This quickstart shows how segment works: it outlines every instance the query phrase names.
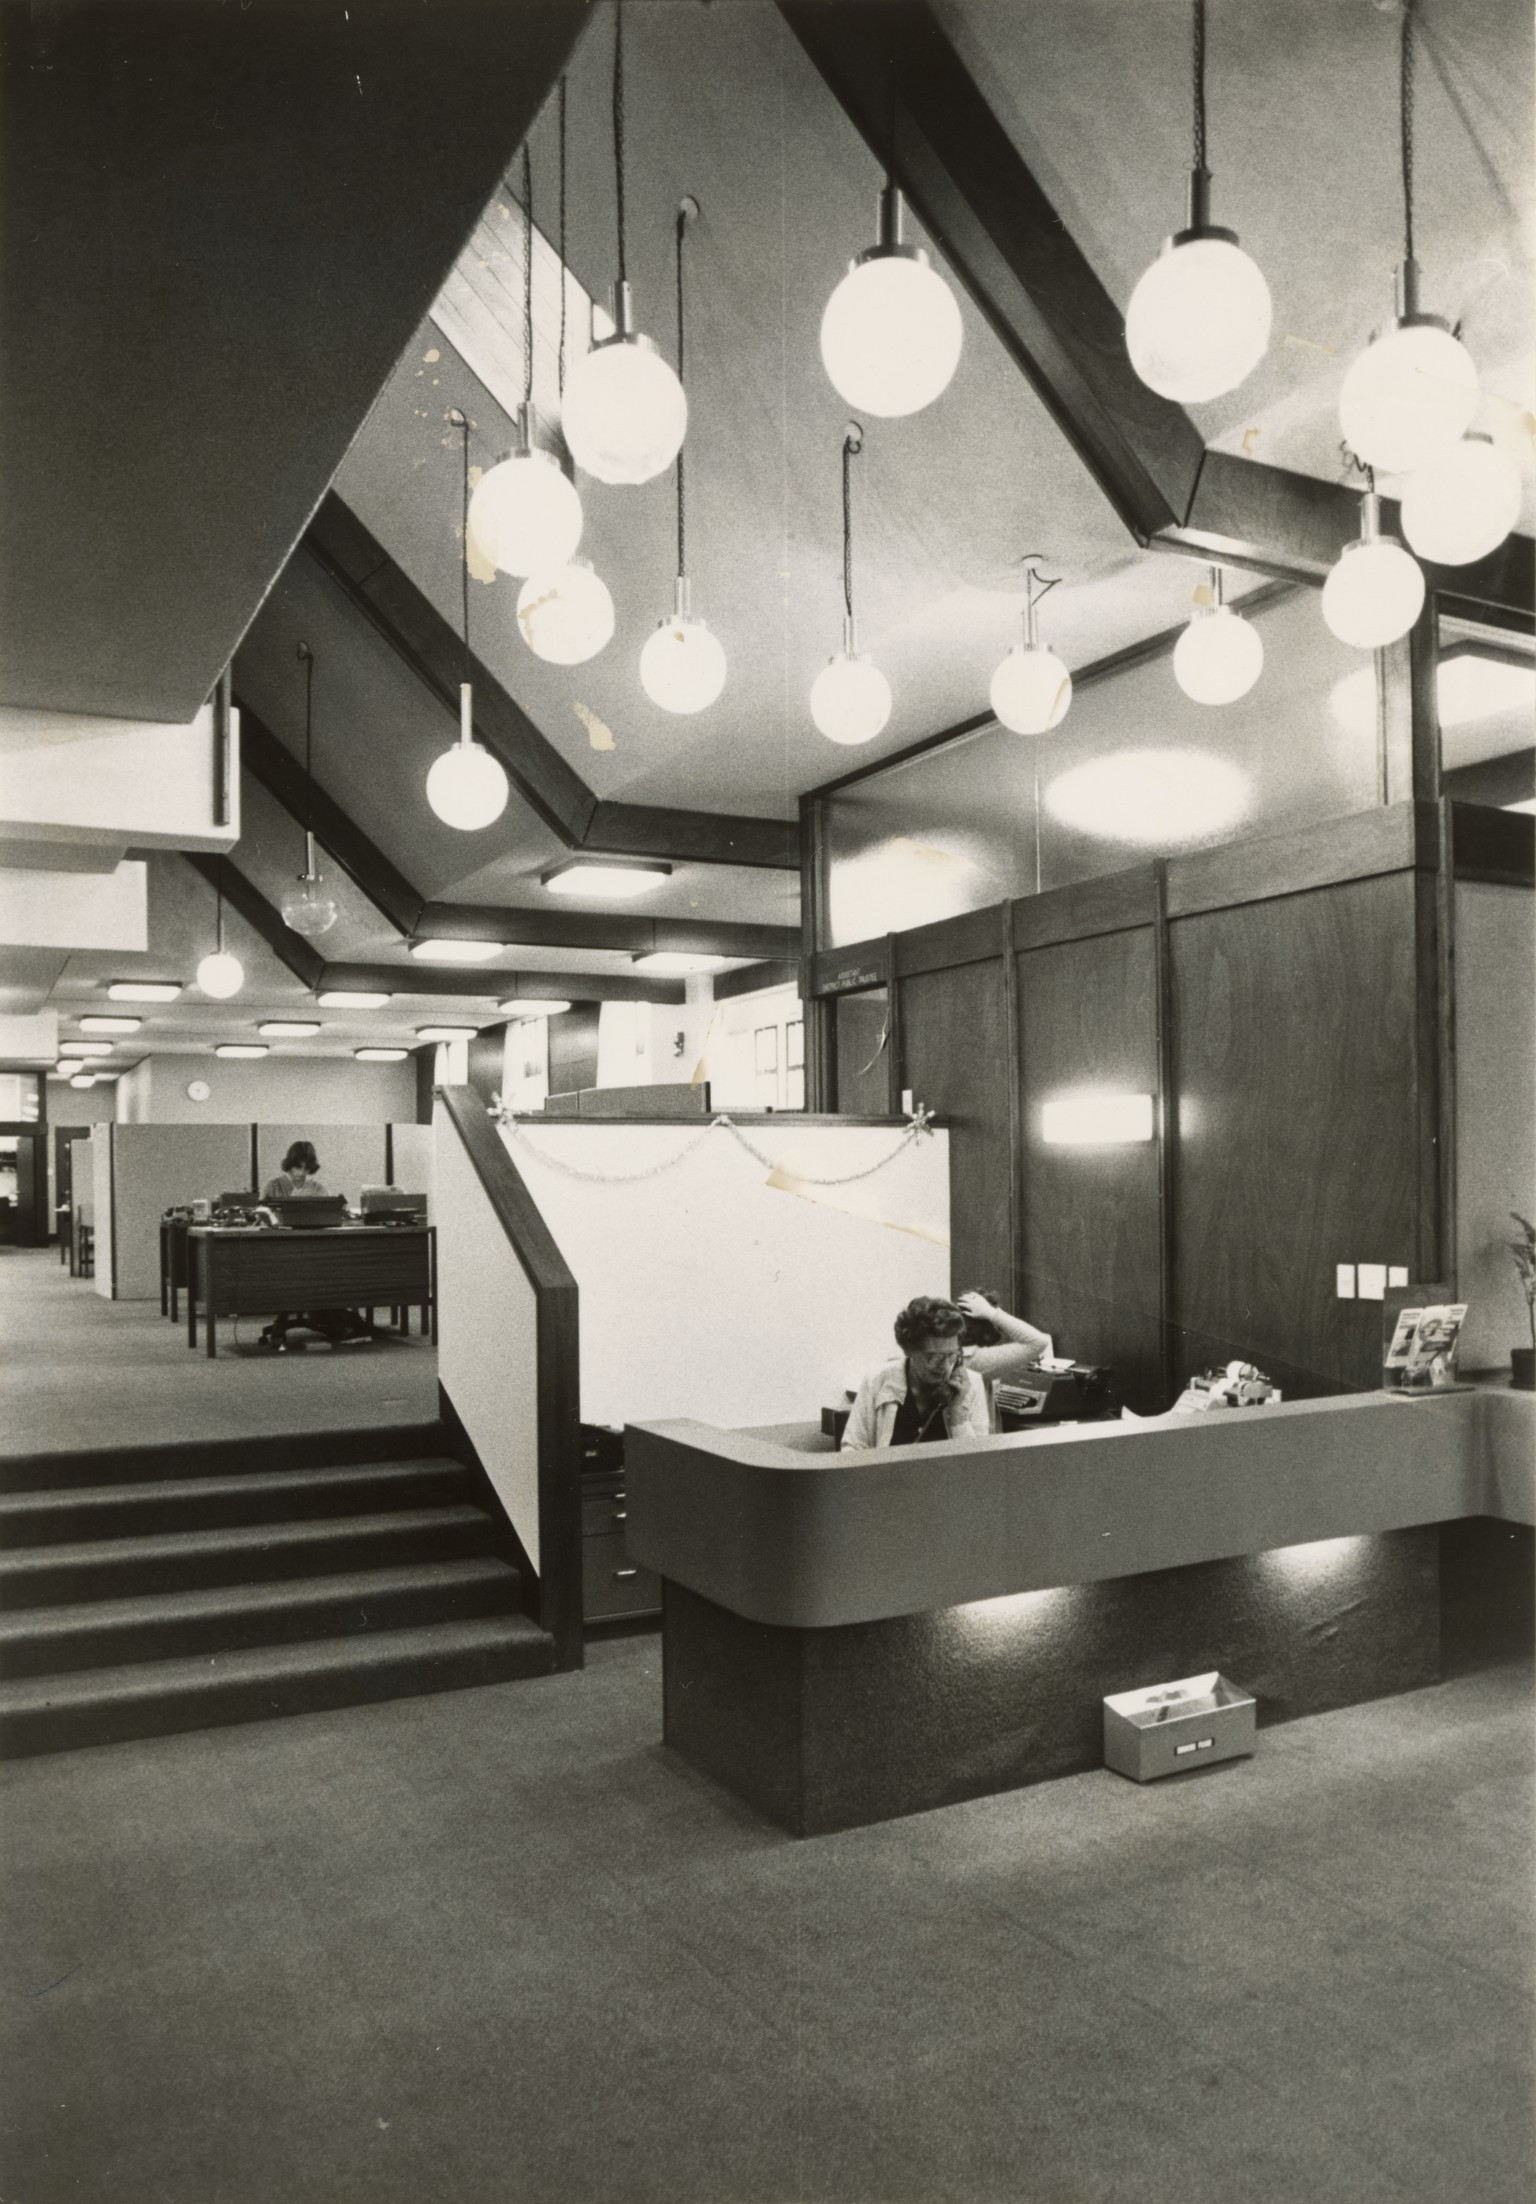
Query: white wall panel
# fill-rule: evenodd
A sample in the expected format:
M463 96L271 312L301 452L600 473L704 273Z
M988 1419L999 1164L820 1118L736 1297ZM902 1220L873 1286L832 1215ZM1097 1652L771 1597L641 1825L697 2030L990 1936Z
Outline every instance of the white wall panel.
M1517 1233L1510 1210L1536 1221L1536 898L1529 890L1463 881L1456 889L1455 1005L1457 1057L1456 1145L1458 1293L1468 1305L1460 1358L1463 1369L1507 1367L1511 1347L1531 1345L1526 1306L1506 1243Z
M395 1123L392 1128L393 1162L393 1184L404 1192L424 1193L428 1196L430 1216L434 1181L434 1133L432 1127L411 1123Z

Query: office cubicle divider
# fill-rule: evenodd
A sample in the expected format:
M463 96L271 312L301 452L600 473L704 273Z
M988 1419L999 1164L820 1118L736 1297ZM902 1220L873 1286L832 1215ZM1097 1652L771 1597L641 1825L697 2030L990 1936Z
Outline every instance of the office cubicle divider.
M582 1665L581 1461L577 1285L475 1090L438 1089L435 1118L435 1194L438 1223L439 1379L446 1421L461 1437L495 1492L537 1585L537 1618L555 1641L557 1668Z

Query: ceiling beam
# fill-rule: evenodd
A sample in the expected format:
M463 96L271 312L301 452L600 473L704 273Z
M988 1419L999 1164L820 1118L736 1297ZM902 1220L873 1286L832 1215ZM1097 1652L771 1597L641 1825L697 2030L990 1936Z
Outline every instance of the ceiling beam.
M403 935L415 930L425 899L317 782L308 782L301 764L249 706L241 704L241 756L259 783L285 808L299 825L310 825L317 839L382 915Z
M799 927L676 918L662 915L646 918L615 914L429 902L423 909L416 930L417 937L494 941L527 947L643 952L667 951L769 960L799 954Z
M481 660L471 659L476 737L499 758L520 795L566 848L604 854L665 856L677 861L794 870L798 865L798 836L794 824L763 818L601 802ZM464 647L453 629L334 491L329 493L313 518L302 547L457 722Z
M905 197L1128 530L1144 545L1194 557L1205 555L1283 579L1320 581L1359 530L1358 490L1206 449L1189 415L1142 384L1131 367L1124 341L1124 319L958 54L929 0L778 0L779 10L878 161L887 163ZM1474 569L1425 569L1442 610L1531 631L1536 565L1531 539L1517 536Z
M1141 542L1184 519L1204 451L1200 434L1183 410L1141 384L1125 351L1122 315L957 54L933 7L920 0L778 0L782 15L878 161L886 164L924 227L1131 533Z
M636 1001L679 1005L687 999L683 980L560 972L484 971L354 963L327 964L323 984L327 988L390 993L395 996L426 995L448 999L497 1003L517 997L569 1000L573 1002Z

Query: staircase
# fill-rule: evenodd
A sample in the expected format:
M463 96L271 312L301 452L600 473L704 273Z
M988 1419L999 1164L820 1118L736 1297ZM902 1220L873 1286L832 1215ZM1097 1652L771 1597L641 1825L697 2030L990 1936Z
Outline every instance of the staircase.
M504 1528L478 1476L451 1457L445 1428L432 1423L361 1431L0 1459L0 1756L15 1757L545 1674L553 1668L553 1640L523 1612L520 1572L503 1554Z

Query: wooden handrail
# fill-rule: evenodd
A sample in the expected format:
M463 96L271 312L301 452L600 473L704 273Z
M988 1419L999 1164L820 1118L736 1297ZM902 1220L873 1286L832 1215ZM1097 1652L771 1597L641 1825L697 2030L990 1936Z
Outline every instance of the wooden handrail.
M577 1282L479 1097L471 1090L438 1087L435 1098L457 1134L511 1248L534 1291L536 1315L537 1475L539 1532L538 1617L555 1642L556 1667L569 1670L583 1666L579 1301Z

